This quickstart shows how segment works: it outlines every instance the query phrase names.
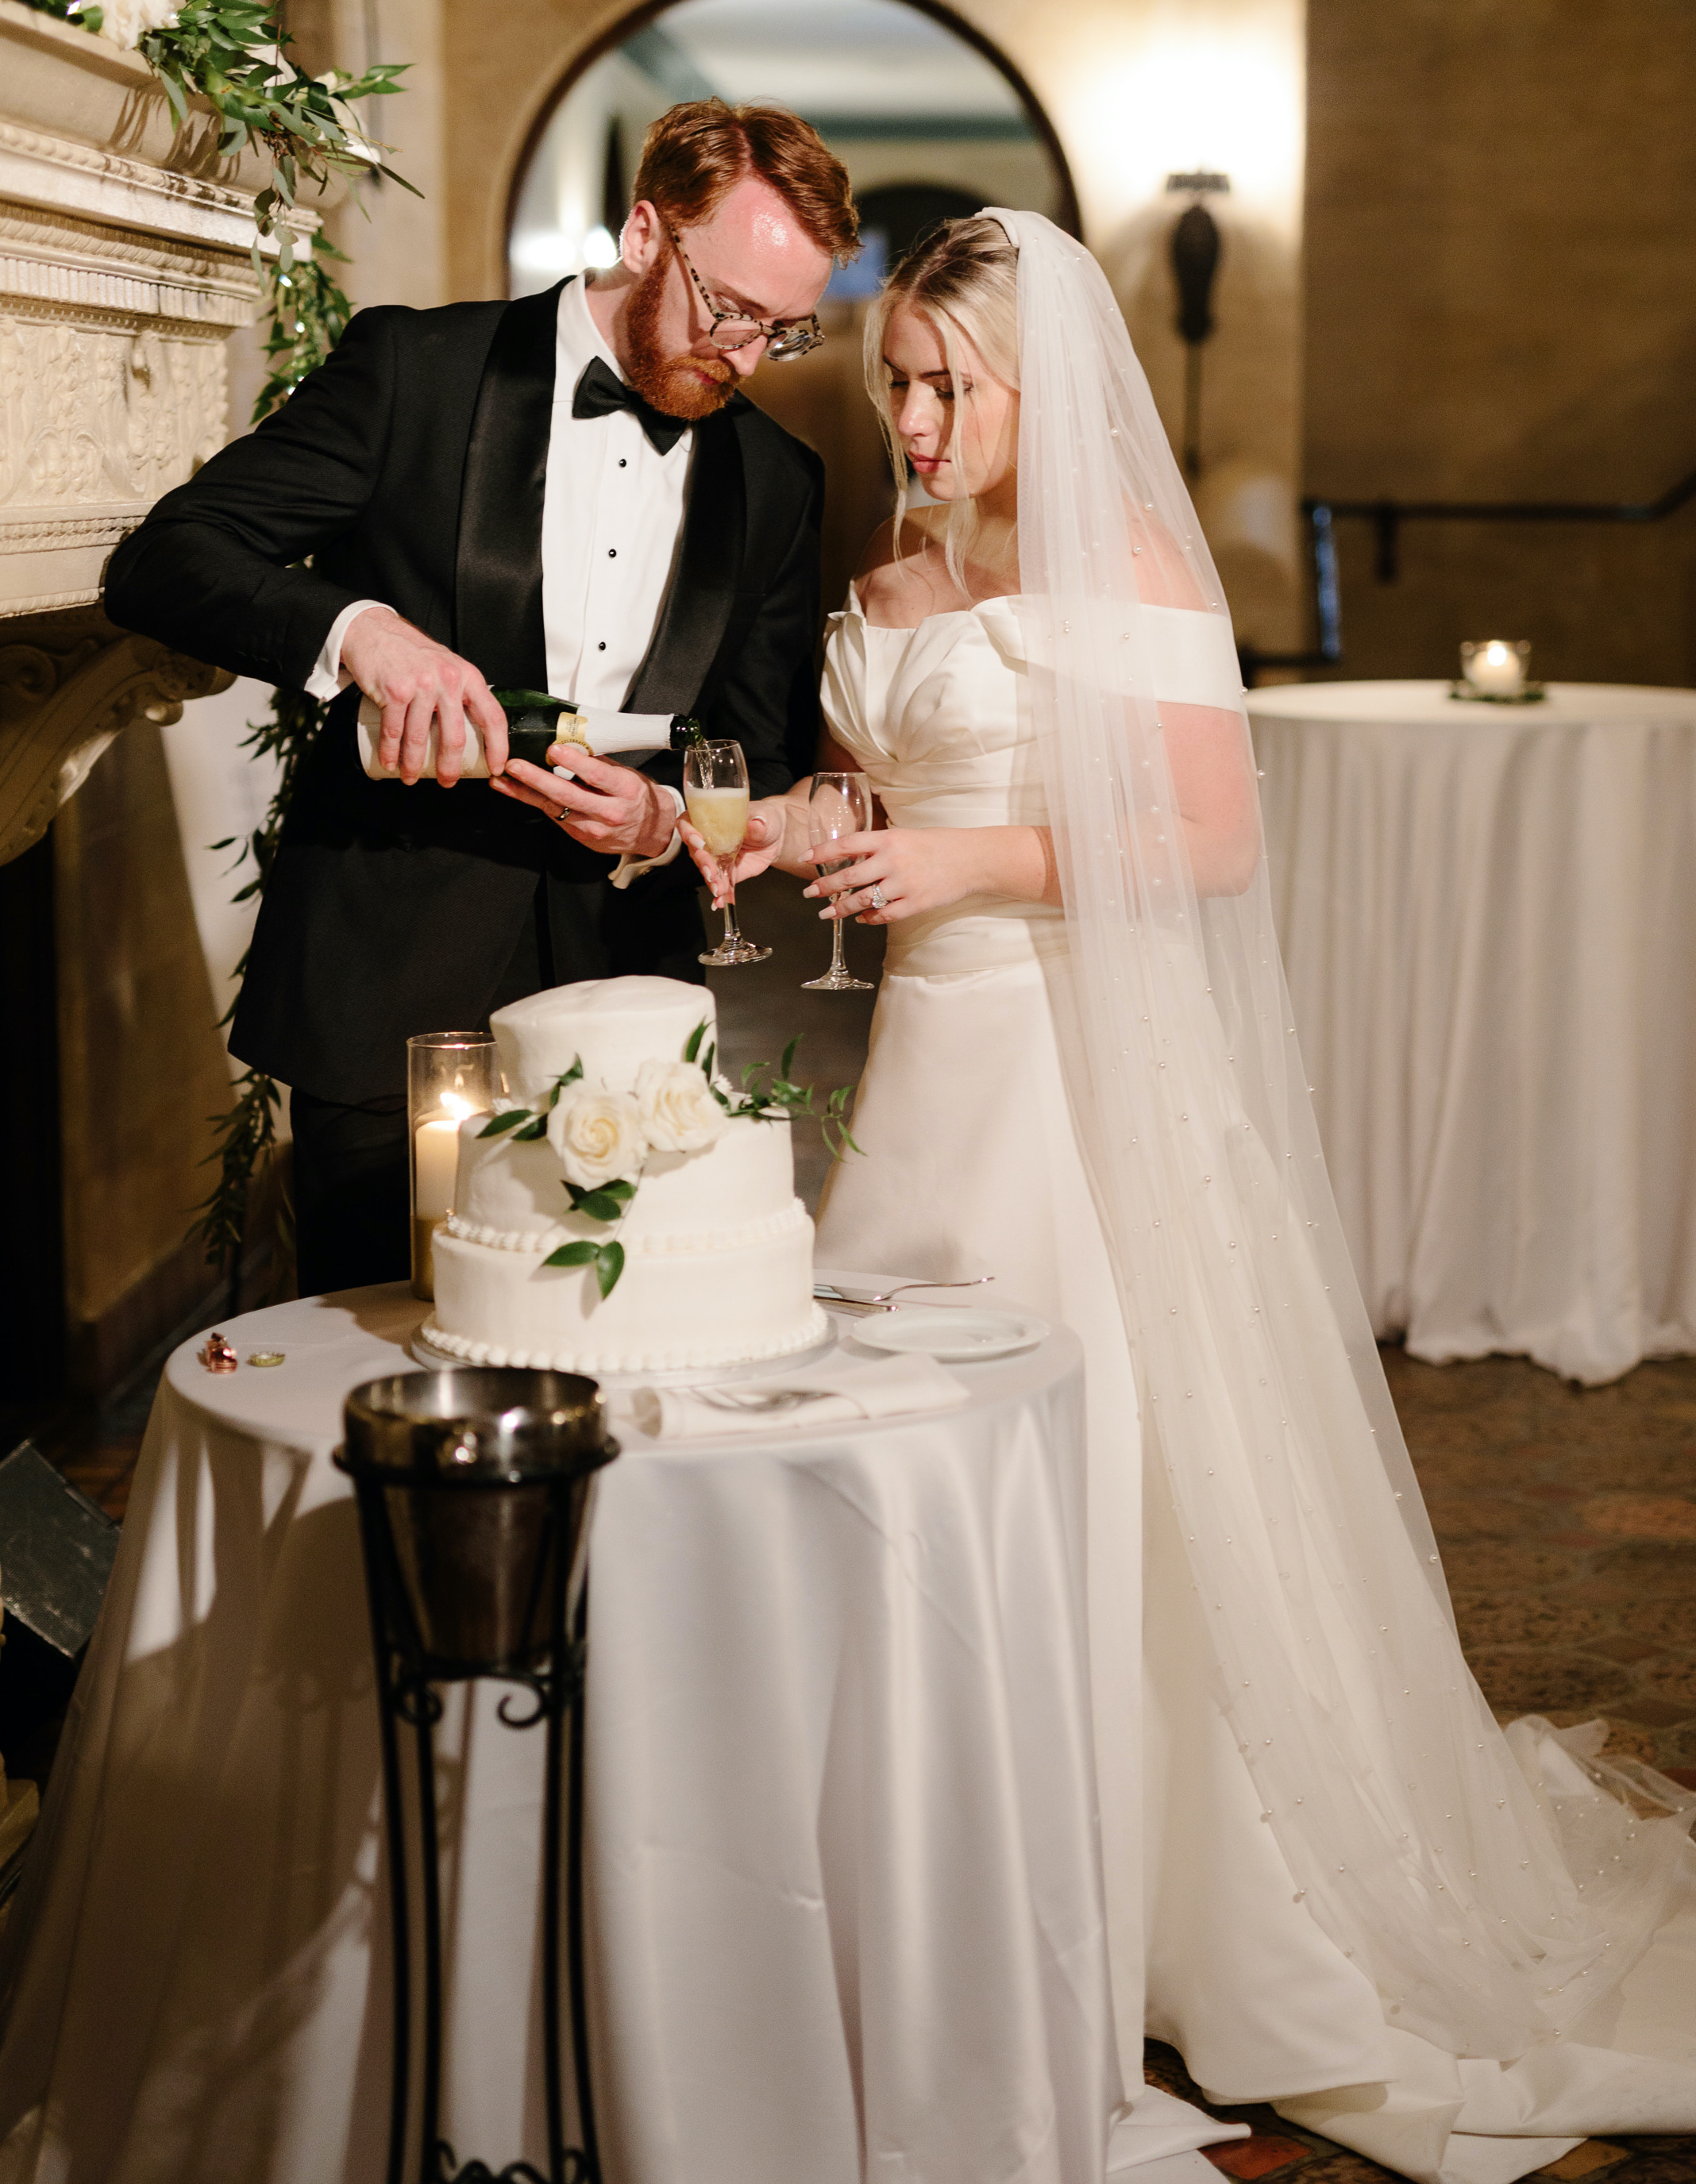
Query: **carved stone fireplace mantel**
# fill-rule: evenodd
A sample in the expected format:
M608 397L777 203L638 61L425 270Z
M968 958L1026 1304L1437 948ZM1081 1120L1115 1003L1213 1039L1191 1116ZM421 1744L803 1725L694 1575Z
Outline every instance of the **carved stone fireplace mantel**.
M226 686L230 677L114 628L96 604L109 554L163 492L187 479L226 436L226 338L255 317L260 291L251 265L251 195L265 182L266 161L251 150L235 161L217 158L215 115L194 112L178 136L163 88L137 55L10 0L0 0L0 863L35 841L114 735L131 720L175 721L184 701Z

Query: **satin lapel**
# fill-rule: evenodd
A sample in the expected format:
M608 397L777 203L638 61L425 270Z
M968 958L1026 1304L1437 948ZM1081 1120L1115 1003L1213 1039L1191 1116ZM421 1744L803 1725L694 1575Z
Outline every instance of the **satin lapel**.
M641 713L689 712L695 708L730 619L743 565L746 526L746 496L739 439L730 410L698 424L679 560L652 642L626 700L624 710Z
M555 386L559 286L509 304L498 324L483 370L467 449L461 493L456 567L455 634L456 647L495 687L545 687L546 648L543 614L542 523Z

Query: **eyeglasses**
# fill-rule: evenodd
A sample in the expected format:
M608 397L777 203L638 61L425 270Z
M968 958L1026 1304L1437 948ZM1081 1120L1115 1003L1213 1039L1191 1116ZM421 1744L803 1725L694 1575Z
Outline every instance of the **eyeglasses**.
M825 337L816 315L791 322L766 322L718 307L689 259L676 232L666 231L711 319L709 339L720 354L739 349L762 337L767 342L767 358L773 362L792 360L820 346Z

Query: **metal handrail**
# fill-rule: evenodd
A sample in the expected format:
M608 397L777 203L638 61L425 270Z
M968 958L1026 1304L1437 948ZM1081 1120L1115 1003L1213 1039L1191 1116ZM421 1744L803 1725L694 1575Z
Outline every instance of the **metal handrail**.
M1696 499L1696 471L1693 471L1653 501L1640 503L1498 501L1398 501L1385 496L1374 500L1304 496L1301 507L1309 526L1318 646L1313 650L1289 653L1264 652L1249 644L1238 647L1246 684L1252 688L1257 671L1266 666L1310 667L1337 664L1342 657L1340 586L1334 530L1338 516L1370 520L1376 528L1375 577L1383 584L1398 581L1400 526L1409 521L1611 522L1638 524L1662 521Z

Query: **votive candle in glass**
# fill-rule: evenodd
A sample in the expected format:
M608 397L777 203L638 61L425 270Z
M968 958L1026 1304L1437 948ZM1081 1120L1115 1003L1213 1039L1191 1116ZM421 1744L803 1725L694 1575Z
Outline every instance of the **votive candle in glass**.
M1459 648L1463 677L1470 690L1482 696L1519 697L1526 690L1531 645L1529 640L1464 642Z
M491 1033L449 1031L416 1035L408 1040L408 1113L411 1217L411 1283L415 1296L433 1299L432 1246L435 1230L453 1210L460 1123L469 1116L491 1111L502 1084L497 1048Z

